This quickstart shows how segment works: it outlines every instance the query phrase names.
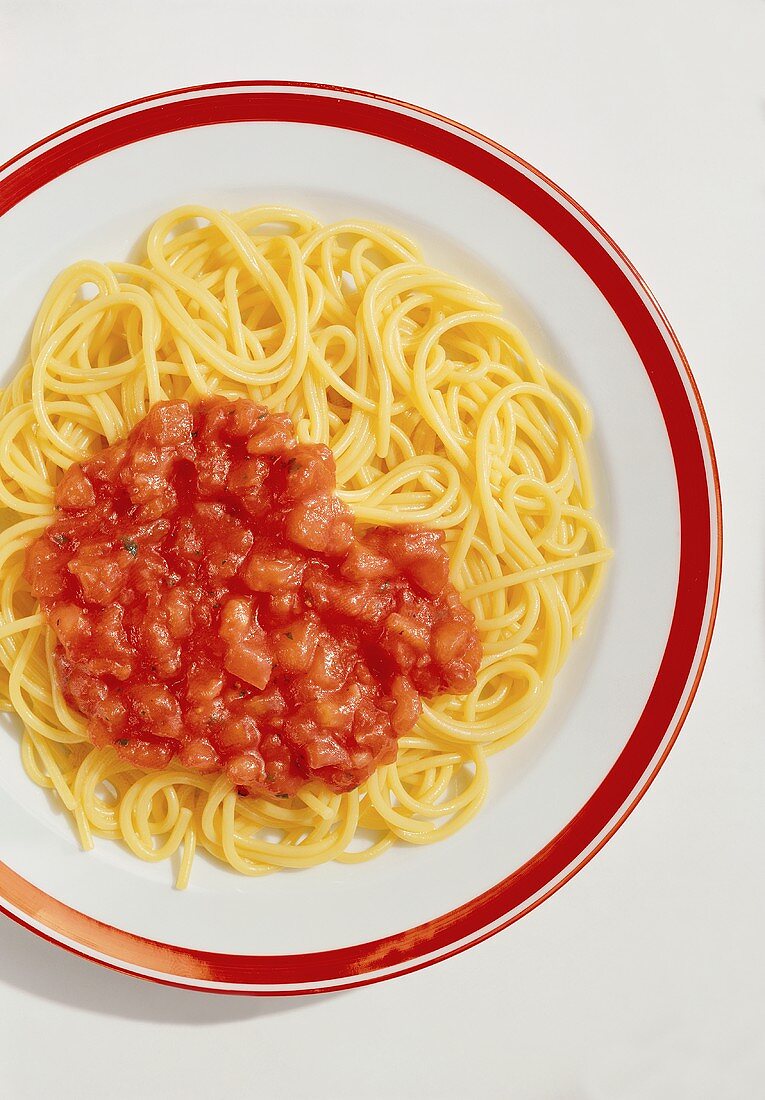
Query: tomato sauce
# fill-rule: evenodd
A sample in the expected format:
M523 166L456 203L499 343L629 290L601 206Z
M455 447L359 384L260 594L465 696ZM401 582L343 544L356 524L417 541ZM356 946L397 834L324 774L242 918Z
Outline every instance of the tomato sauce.
M356 788L378 765L395 760L398 737L412 729L421 711L421 698L473 689L482 650L473 617L449 581L442 533L418 527L377 527L357 534L350 511L335 495L335 467L331 451L323 445L297 443L290 418L245 400L210 399L194 407L181 400L156 404L128 437L67 470L56 491L57 518L27 550L26 575L57 638L55 668L64 697L88 719L89 738L98 746L113 744L120 757L148 770L166 767L172 760L203 773L225 771L242 792L288 796L313 777L337 792Z

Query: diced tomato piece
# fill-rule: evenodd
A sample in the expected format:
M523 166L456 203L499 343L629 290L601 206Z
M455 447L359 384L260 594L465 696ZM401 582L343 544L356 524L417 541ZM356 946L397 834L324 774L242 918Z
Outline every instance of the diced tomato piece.
M385 620L385 631L386 641L396 642L401 641L416 652L424 652L428 647L430 632L428 624L415 618L410 615L394 612Z
M270 639L276 662L285 673L295 673L304 672L312 662L319 635L319 625L315 616L308 615L302 619L290 623L271 634Z
M396 569L392 561L383 554L377 552L367 546L363 542L355 541L350 547L347 555L340 568L342 575L350 581L358 582L386 580L395 575Z
M294 619L302 613L303 605L298 592L289 589L270 596L267 605L269 615L275 624L280 625Z
M256 435L268 417L268 411L266 407L243 398L227 404L223 424L224 430L227 436L232 439L249 439Z
M333 578L326 570L312 566L307 572L304 581L304 589L314 607L319 610L369 623L378 623L391 612L395 604L393 593L367 582L351 582Z
M226 487L232 460L227 449L213 441L208 441L198 452L195 464L197 473L197 483L200 493L206 496L218 496Z
M313 704L313 715L316 723L321 729L340 730L349 730L352 724L355 711L361 700L361 692L357 684L350 684L332 693L325 695Z
M235 644L239 642L249 634L253 626L253 615L251 598L237 597L229 600L224 606L221 613L219 632L220 637L230 644Z
M177 746L175 742L170 740L164 741L144 739L136 736L132 736L128 739L118 739L115 743L118 755L136 766L149 770L156 770L166 768L175 754Z
M213 737L215 732L221 728L229 716L229 712L224 703L223 699L219 697L201 698L191 701L184 713L184 723L186 733L206 737Z
M96 715L92 715L88 724L88 737L90 742L97 748L105 747L111 745L115 742L115 735L114 731L110 729L106 723Z
M230 718L221 725L220 729L216 731L215 740L219 748L225 751L237 750L241 751L252 747L257 748L260 740L260 732L256 721L248 715Z
M296 501L330 492L335 489L336 480L334 456L329 448L322 444L297 445L290 453L285 464L285 483L282 496L286 501Z
M109 735L109 742L120 736L127 725L129 716L127 708L121 697L112 692L108 694L94 706L94 718L103 724Z
M67 511L80 510L93 507L97 501L91 481L86 477L78 463L74 463L67 469L56 490L55 497L55 502L58 507Z
M194 703L201 700L209 701L217 698L222 694L225 682L221 670L211 664L207 664L194 670L189 676L187 686L187 698Z
M285 533L290 540L299 546L331 556L339 556L347 552L353 539L352 517L346 506L338 498L325 494L300 500L287 514L285 526Z
M227 487L231 492L242 495L257 495L263 487L269 472L269 465L265 459L249 456L232 464L227 477Z
M291 417L284 413L276 413L257 421L247 445L247 452L252 455L281 454L294 449L296 445Z
M164 619L157 614L147 615L142 624L140 632L142 643L155 674L163 680L177 674L181 666L181 651L179 643L173 638Z
M385 554L429 595L437 595L442 592L448 581L449 564L447 556L443 551L444 537L443 532L421 528L402 527L398 528L376 528L365 537L365 543L373 549Z
M177 740L182 739L183 727L181 711L178 700L166 687L155 684L137 684L130 688L128 694L133 706L133 711L139 722L155 736Z
M229 694L227 699L228 705L256 719L272 720L280 717L287 713L288 707L283 695L277 686L271 684L261 692L249 695L242 691L232 690Z
M153 406L141 423L139 430L143 437L164 447L178 447L191 442L193 427L193 419L190 405L184 399L157 403Z
M253 591L268 593L278 592L284 588L295 588L299 586L306 566L306 559L288 547L280 546L275 542L269 542L265 540L257 540L244 568L242 576L246 585Z
M153 544L162 543L171 532L171 523L165 516L139 525L130 533L121 539L123 548L130 542L138 544L148 543Z
M466 648L460 657L452 661L448 667L447 674L441 676L438 689L456 694L464 694L474 689L477 681L477 672L480 666L482 655L482 649L478 635L474 634L470 639Z
M312 662L308 671L308 679L321 690L333 690L341 686L348 676L351 659L348 648L343 646L341 642L328 632L324 631L319 637Z
M185 516L178 521L172 545L174 550L181 558L197 560L201 558L204 544L202 534L191 517Z
M71 558L68 564L69 571L76 576L80 584L84 599L93 603L104 605L112 602L124 586L131 557L126 551L119 552L106 545L96 543L81 546L75 557Z
M128 453L129 445L126 439L103 449L87 461L87 475L91 482L101 483L107 488L120 483L120 472Z
M404 676L398 675L393 678L391 686L391 696L395 704L391 717L391 722L397 734L401 735L410 731L414 726L421 715L422 709L420 697L409 680Z
M180 755L181 764L190 769L202 773L207 773L218 770L221 762L218 753L209 741L203 738L195 738L184 745L181 750Z
M373 704L366 702L357 708L355 712L352 732L354 744L366 751L374 761L383 762L383 756L387 759L395 759L396 738L388 715L376 708ZM361 766L359 760L354 760L354 767ZM392 745L394 754L389 754Z
M351 764L351 759L347 750L339 741L327 734L320 734L304 748L308 764L314 771L329 767L349 768Z
M62 603L53 604L50 614L50 621L59 639L65 648L76 648L81 647L89 641L92 633L90 621L84 608L75 603Z
M64 594L66 585L63 573L65 569L67 559L65 553L53 545L45 538L41 537L27 548L25 569L33 594L42 601L55 600Z
M433 629L431 640L431 648L434 660L440 665L445 666L463 654L471 637L471 631L468 624L457 619L444 618Z
M91 623L91 638L90 655L85 663L90 670L99 674L112 676L121 681L127 680L133 672L135 663L135 655L132 649L123 623L124 613L123 607L118 603L114 603L93 616Z
M163 594L161 598L161 609L166 620L170 636L177 641L188 638L193 633L193 597L188 588L175 586Z
M170 479L175 456L170 450L158 449L148 441L136 444L131 453L129 463L123 465L120 477L134 503L142 503L156 498L169 509L176 502L176 495L170 483Z
M217 537L208 542L206 561L206 568L211 578L229 578L235 576L248 554L253 543L254 537L251 531L237 523L228 520L220 525Z
M236 756L227 764L227 775L236 785L252 789L256 788L265 782L265 762L260 753L255 750L251 750Z
M243 642L231 647L227 650L224 662L224 668L234 676L260 689L265 688L269 682L273 667L273 659L266 649L250 642Z
M168 577L168 566L166 560L155 550L130 544L130 540L125 540L130 547L121 561L133 561L126 573L127 579L133 586L138 593L145 597L154 596Z
M62 651L58 651L56 655L56 669L60 685L64 693L85 716L90 717L95 714L97 707L108 696L108 686L102 679L90 674L82 667L73 665L71 661L65 657Z
M287 747L279 734L270 734L262 740L259 750L265 762L265 782L270 790L276 793L285 794L293 793L301 787L306 777L300 758L293 753L292 749Z

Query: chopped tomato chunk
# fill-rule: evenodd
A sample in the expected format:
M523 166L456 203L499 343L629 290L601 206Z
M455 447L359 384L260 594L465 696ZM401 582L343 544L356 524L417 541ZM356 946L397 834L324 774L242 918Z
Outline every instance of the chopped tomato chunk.
M278 592L285 588L299 588L307 561L289 548L274 542L259 539L246 563L243 573L243 579L248 588L256 592L271 593Z
M291 418L287 414L277 413L272 415L257 419L247 444L247 452L251 455L261 455L280 454L294 449L296 445Z
M335 464L333 455L328 447L319 444L297 445L290 453L286 463L284 499L296 501L319 494L331 493L335 487Z
M128 693L136 719L146 727L147 731L157 736L181 740L183 735L183 725L181 711L178 700L165 686L154 684L140 684L130 688Z
M68 570L77 577L85 600L91 603L105 605L112 602L124 584L125 579L124 572L125 563L124 552L114 551L108 546L96 543L82 545L76 556L69 561Z
M258 746L260 739L260 732L255 719L246 715L239 717L233 717L224 722L216 733L216 742L222 750L240 750Z
M91 507L95 504L95 492L92 485L78 464L73 464L66 472L58 486L55 497L56 503L60 508L67 510L78 510Z
M272 634L273 648L276 660L281 669L287 673L304 672L311 663L317 645L319 633L319 624L315 616L309 613L302 619L290 623Z
M270 680L273 666L273 660L266 649L255 644L246 642L230 647L226 653L224 660L224 668L235 677L261 690L267 686Z
M204 773L217 770L220 766L220 758L216 750L209 741L203 738L196 738L184 744L179 755L183 765L193 770Z
M391 694L395 705L391 715L391 721L396 732L400 735L410 731L416 723L422 711L421 698L411 683L405 676L398 675L393 678L391 686Z
M256 789L264 785L266 777L265 762L261 754L254 750L236 756L228 762L227 773L230 779L237 785L250 789Z
M353 539L353 530L351 514L345 505L335 497L325 493L300 500L287 514L285 528L286 536L296 545L334 557L344 554L349 548Z

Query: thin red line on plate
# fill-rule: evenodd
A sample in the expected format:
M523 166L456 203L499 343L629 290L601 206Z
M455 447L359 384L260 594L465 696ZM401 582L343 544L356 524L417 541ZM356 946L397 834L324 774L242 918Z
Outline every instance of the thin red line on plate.
M719 539L719 487L708 430L693 379L674 335L669 331L691 382L706 435L713 484L708 482L702 445L690 400L670 347L635 286L592 229L612 246L643 290L646 286L609 237L567 196L519 158L463 126L404 104L341 89L285 85L283 92L244 90L236 83L229 92L204 88L183 90L196 97L164 103L175 91L114 109L140 108L118 118L108 118L114 111L91 117L95 125L62 141L11 172L0 184L0 214L63 173L111 150L164 133L210 124L271 121L311 123L359 131L417 149L473 176L523 210L562 245L592 279L620 319L648 373L665 420L678 481L681 527L679 584L672 623L662 663L646 707L625 748L602 784L566 828L529 862L486 893L446 915L395 936L334 951L288 956L246 956L193 951L144 939L100 923L59 903L0 865L0 889L12 904L56 933L126 964L197 981L261 985L294 984L304 990L312 983L364 984L383 978L385 968L416 969L438 959L421 959L435 952L440 959L471 944L453 946L470 937L474 943L500 929L488 927L505 916L504 927L541 902L590 859L627 816L660 767L684 719L699 678L710 639L719 588L720 544L713 564L710 555L710 496L714 500ZM706 612L712 612L697 673L670 743L649 776L645 775L672 723L695 662ZM6 168L50 141L50 137L9 162ZM493 145L501 157L462 135ZM560 199L577 209L590 225L584 224ZM87 120L59 132L60 137L85 124ZM532 180L516 164L537 176ZM587 851L605 830L593 851ZM401 112L418 111L420 118Z

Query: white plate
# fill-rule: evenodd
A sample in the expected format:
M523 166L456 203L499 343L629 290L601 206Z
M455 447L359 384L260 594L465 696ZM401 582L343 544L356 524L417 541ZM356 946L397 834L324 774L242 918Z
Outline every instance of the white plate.
M639 800L675 739L696 688L711 634L719 582L721 514L711 441L687 363L660 309L621 251L572 200L515 155L455 123L410 106L357 92L314 86L225 85L168 93L108 111L51 136L0 169L0 354L8 379L20 363L32 320L49 282L62 267L78 258L119 259L130 253L157 214L185 202L237 208L268 202L300 204L326 220L354 216L385 219L420 241L430 261L495 294L535 347L583 390L594 408L596 428L591 446L600 514L616 551L605 590L558 683L551 706L527 738L491 761L491 796L476 820L447 842L424 849L397 847L369 865L330 865L250 881L199 858L187 893L171 890L168 866L142 863L113 843L102 841L87 856L79 850L67 819L22 772L14 722L0 731L0 898L4 911L33 930L97 961L155 980L223 992L303 992L366 983L428 965L508 925L553 892L592 856Z

